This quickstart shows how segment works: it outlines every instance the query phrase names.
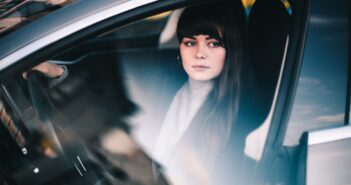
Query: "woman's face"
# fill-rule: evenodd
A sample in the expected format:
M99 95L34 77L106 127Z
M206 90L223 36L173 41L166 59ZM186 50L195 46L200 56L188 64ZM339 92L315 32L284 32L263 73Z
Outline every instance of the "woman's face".
M192 37L184 37L180 44L180 52L183 66L185 70L189 77L195 80L204 81L211 80L219 76L222 71L224 65L226 53L226 49L222 46L221 42L216 39L212 38L208 35L204 35L196 35Z

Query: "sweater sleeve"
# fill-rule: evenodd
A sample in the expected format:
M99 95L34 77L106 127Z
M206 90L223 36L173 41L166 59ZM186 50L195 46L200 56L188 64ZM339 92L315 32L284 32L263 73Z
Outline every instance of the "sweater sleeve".
M49 88L51 88L59 84L67 78L69 74L69 72L66 66L64 65L60 65L64 70L63 74L57 78L49 78L48 80L48 84Z

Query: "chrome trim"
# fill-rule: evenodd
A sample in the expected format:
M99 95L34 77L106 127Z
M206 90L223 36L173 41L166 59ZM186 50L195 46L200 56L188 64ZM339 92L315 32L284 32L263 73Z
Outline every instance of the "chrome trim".
M1 60L0 61L0 71L11 65L11 64L44 47L57 41L82 29L92 25L108 18L119 14L126 11L157 1L158 0L135 0L131 1L127 1L105 10L79 20L62 28L40 38L40 39L36 40L29 44L24 46L23 47L8 55Z
M342 126L344 127L330 128L316 131L312 131L308 133L308 145L313 145L325 143L339 140L346 139L351 139L351 126Z
M84 170L85 171L87 171L81 160L79 156L77 156L77 158L79 161L79 162Z

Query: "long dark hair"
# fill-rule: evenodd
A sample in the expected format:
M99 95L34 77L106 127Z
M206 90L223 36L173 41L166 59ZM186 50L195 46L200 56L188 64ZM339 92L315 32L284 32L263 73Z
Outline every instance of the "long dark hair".
M226 51L226 57L222 72L214 81L214 86L202 108L198 113L194 121L200 124L201 138L208 146L209 150L214 151L218 151L227 144L231 133L232 127L238 111L240 93L240 81L243 52L243 33L245 26L245 19L243 7L241 5L232 6L233 4L222 2L216 2L216 4L205 4L184 9L179 19L177 29L177 36L180 44L184 37L189 37L202 34L207 35L220 41L223 45Z

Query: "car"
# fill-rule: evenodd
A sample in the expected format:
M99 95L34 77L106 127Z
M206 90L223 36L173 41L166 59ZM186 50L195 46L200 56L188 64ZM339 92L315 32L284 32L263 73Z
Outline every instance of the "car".
M165 112L171 100L168 95L177 90L187 78L177 59L179 52L175 31L178 18L183 8L208 3L220 3L219 0L100 0L96 1L70 1L39 14L24 25L18 24L6 26L6 34L0 35L0 139L0 183L9 185L40 184L176 184L154 155L154 147ZM351 141L350 112L351 101L350 54L350 2L346 0L333 2L325 0L232 0L233 7L241 6L246 16L244 59L241 83L239 113L228 141L232 154L231 160L219 165L215 173L205 174L196 157L183 162L187 168L194 169L192 176L185 178L185 184L191 184L193 179L201 177L203 184L236 184L338 185L351 183ZM57 84L51 85L52 79L38 72L32 71L33 66L46 62L67 66L68 77ZM5 16L0 18L0 23L5 22L10 18ZM11 10L1 10L4 15ZM191 152L183 155L191 157Z

